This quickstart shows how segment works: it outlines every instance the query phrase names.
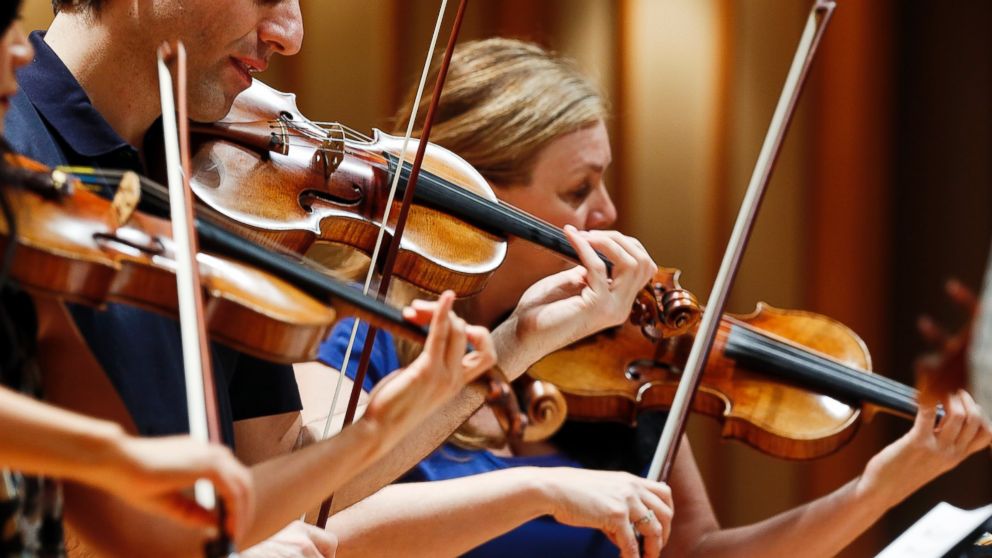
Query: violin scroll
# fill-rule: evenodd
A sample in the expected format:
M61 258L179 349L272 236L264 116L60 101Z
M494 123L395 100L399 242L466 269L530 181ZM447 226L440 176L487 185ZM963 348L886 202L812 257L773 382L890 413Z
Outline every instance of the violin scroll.
M639 327L646 338L655 341L685 334L697 325L701 316L701 310L695 295L681 287L678 281L681 271L671 268L661 268L650 283L644 287L635 300L630 317L631 323Z
M519 399L527 419L526 428L522 436L524 442L534 442L546 440L558 431L568 417L568 405L562 392L554 385L548 382L534 380L528 376L524 376L516 384Z

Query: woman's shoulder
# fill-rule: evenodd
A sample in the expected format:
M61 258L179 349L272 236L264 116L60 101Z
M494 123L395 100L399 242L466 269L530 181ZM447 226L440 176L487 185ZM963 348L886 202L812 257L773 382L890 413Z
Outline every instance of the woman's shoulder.
M369 331L369 324L349 317L337 323L328 336L320 345L317 358L322 363L338 370L344 370L349 378L354 379L363 347ZM386 376L400 367L393 337L390 333L382 330L376 330L373 348L367 374L362 387L368 392Z

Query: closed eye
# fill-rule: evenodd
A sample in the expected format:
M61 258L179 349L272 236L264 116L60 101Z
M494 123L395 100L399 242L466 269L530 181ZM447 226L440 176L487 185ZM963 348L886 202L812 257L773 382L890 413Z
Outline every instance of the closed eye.
M560 194L560 198L571 206L576 207L582 204L588 197L592 190L592 186L589 181L585 181L577 187Z

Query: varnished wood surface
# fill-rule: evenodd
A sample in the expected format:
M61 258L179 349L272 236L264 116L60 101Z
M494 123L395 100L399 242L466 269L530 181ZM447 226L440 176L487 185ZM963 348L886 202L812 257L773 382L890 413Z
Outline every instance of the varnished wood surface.
M267 123L289 113L294 123L313 129L296 107L294 97L276 91L258 82L238 98L230 115L221 123L243 122L257 124L256 138L237 142L201 137L194 152L192 186L197 197L215 210L257 232L253 240L278 243L298 253L305 253L315 241L342 243L371 255L392 180L386 154L399 155L403 140L375 130L372 143L348 139L340 165L327 178L316 154L320 144L291 132L287 155L259 149L271 131ZM452 289L461 297L481 292L490 274L502 263L506 252L505 240L432 207L417 205L412 208L397 260L395 274L432 293ZM497 197L479 173L452 152L430 145L423 170L494 201ZM387 235L392 233L399 211L398 198L385 222ZM407 156L411 159L418 144L414 139L408 147Z
M772 455L793 459L811 459L834 452L855 434L861 418L859 402L844 402L753 370L744 369L723 354L731 322L724 319L694 404L693 410L722 420L724 437L738 439ZM656 343L647 339L636 326L625 324L545 357L531 368L529 374L536 379L553 383L565 394L570 418L593 420L609 419L634 423L639 410L668 407L675 392L681 367L687 358L692 337L685 336ZM753 314L735 318L753 328L855 368L867 371L871 368L870 356L862 340L843 324L814 313L777 309L761 304Z
M52 296L99 307L109 302L125 303L170 315L176 315L177 299L169 224L164 220L137 213L128 224L116 229L112 224L110 202L90 192L78 190L64 199L50 200L25 190L12 188L6 191L19 229L12 276L22 287L38 295ZM206 310L209 332L214 339L261 358L278 362L297 362L311 359L337 317L334 308L317 301L283 280L243 264L201 253L198 258L206 294ZM6 222L0 219L0 247L10 241Z

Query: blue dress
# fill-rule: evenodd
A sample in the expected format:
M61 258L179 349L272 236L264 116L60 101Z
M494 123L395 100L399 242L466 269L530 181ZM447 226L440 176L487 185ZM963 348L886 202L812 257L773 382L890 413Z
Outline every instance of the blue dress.
M530 521L503 535L479 546L464 555L473 558L533 557L537 558L578 557L615 557L619 554L617 549L599 530L561 525L548 515ZM419 482L451 479L522 466L555 467L582 467L578 462L560 454L535 457L499 457L486 450L469 450L450 444L444 444L413 468L400 482ZM400 366L391 335L380 330L376 335L375 346L363 387L368 392L381 379ZM354 320L348 319L338 324L321 347L318 359L329 366L340 370ZM367 325L363 323L360 327L346 373L350 378L354 378L362 345L367 333Z

